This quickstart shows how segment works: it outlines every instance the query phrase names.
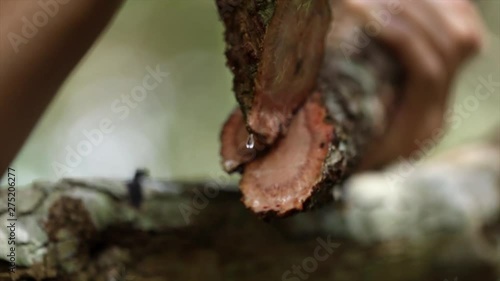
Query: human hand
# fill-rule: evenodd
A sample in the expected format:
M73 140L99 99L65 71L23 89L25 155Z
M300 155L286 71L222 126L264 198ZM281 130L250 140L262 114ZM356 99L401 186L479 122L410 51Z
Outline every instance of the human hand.
M406 71L406 79L401 103L390 121L387 131L369 147L361 165L362 169L379 167L401 156L405 158L418 148L418 141L423 141L431 137L442 127L451 85L458 71L465 61L480 50L483 42L483 28L481 19L474 5L468 0L343 0L341 17L357 17L361 23L367 23L373 20L378 21L382 26L375 39L386 45ZM383 13L388 16L383 19L379 16Z

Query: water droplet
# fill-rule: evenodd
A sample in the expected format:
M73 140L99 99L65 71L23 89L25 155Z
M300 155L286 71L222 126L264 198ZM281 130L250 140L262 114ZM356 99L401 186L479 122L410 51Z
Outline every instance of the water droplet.
M255 144L254 137L254 135L252 134L250 134L247 140L246 144L246 148L249 149L253 149Z

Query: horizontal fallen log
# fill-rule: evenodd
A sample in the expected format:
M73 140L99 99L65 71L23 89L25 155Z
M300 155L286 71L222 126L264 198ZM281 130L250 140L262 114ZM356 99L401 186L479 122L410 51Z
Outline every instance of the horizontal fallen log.
M245 1L218 0L217 3L221 17L226 27L226 35L228 64L235 75L234 88L236 95L244 114L249 129L258 136L259 140L267 144L272 144L288 124L293 114L307 98L316 86L316 80L324 57L325 40L331 20L329 0L305 1L263 1L259 0Z
M219 11L226 28L226 35L228 64L234 75L234 90L242 112L234 111L224 126L221 135L223 166L227 172L242 171L241 189L244 203L254 212L264 216L275 215L282 216L314 207L330 197L325 196L333 185L340 182L352 171L362 154L366 143L383 133L397 101L396 93L402 80L402 74L397 64L386 50L373 41L359 53L351 54L344 46L356 46L358 38L353 34L352 25L333 20L331 15L337 2L325 0L311 1L307 0L245 1L217 0Z
M146 179L141 183L143 199L138 210L131 202L126 182L106 179L66 179L55 183L39 182L17 189L16 274L9 274L7 238L9 234L5 226L0 229L0 280L130 280L139 281L162 280L285 280L299 277L293 269L298 267L313 280L440 280L494 280L500 272L500 143L479 143L465 146L433 160L420 164L408 172L408 162L395 166L382 173L362 174L350 179L344 189L346 193L339 204L285 219L267 223L253 216L239 202L240 195L235 186L216 186L214 182L198 183L165 182ZM0 190L0 221L7 222L6 189ZM310 261L316 251L321 251L321 260ZM316 270L304 270L314 263Z

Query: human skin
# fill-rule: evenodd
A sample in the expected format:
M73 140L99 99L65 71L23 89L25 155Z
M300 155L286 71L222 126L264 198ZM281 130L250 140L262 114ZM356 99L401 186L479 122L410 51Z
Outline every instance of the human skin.
M99 35L110 21L123 0L56 0L52 2L59 4L59 10L53 17L49 17L47 24L38 28L38 32L24 44L12 44L8 34L15 33L22 36L23 16L32 22L34 14L43 10L38 0L0 0L0 136L0 176L7 167L20 149L53 97L70 73L92 45Z
M388 130L362 162L362 169L378 167L400 156L408 156L416 147L415 140L422 140L430 137L435 129L442 126L445 109L453 79L463 63L480 49L482 42L482 22L474 6L467 0L399 0L403 11L392 16L389 24L383 27L376 38L389 47L405 69L407 80L402 94L403 100ZM17 53L7 37L10 32L20 33L23 17L31 18L40 8L37 0L0 0L0 131L2 135L0 146L0 171L5 171L29 135L31 131L61 85L109 22L120 6L122 0L64 0L69 2L61 6L59 12L26 44L21 44ZM378 9L386 9L386 5L395 0L343 0L341 16L358 18L361 24L372 19L372 12Z
M376 38L386 45L400 62L406 71L406 79L401 103L385 134L379 140L375 140L364 157L360 169L365 169L379 167L395 159L407 157L418 148L418 142L431 138L443 125L448 100L453 81L464 62L479 51L483 44L483 24L477 9L470 0L401 0L397 1L377 0L344 0L343 14L350 17L355 16L359 18L361 22L367 22L375 19L374 15L379 11L388 10L388 6L395 2L400 4L400 12L391 14L389 23L382 28Z

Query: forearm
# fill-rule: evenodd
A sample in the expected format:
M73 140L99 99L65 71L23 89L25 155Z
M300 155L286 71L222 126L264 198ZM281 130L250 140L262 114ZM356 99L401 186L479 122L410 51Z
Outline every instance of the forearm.
M13 0L0 0L1 5L0 12L0 136L0 175L4 172L8 164L12 161L52 98L71 71L83 56L110 20L123 0L54 0L51 14L40 5L42 1L34 0L21 1ZM34 28L26 27L32 23Z

